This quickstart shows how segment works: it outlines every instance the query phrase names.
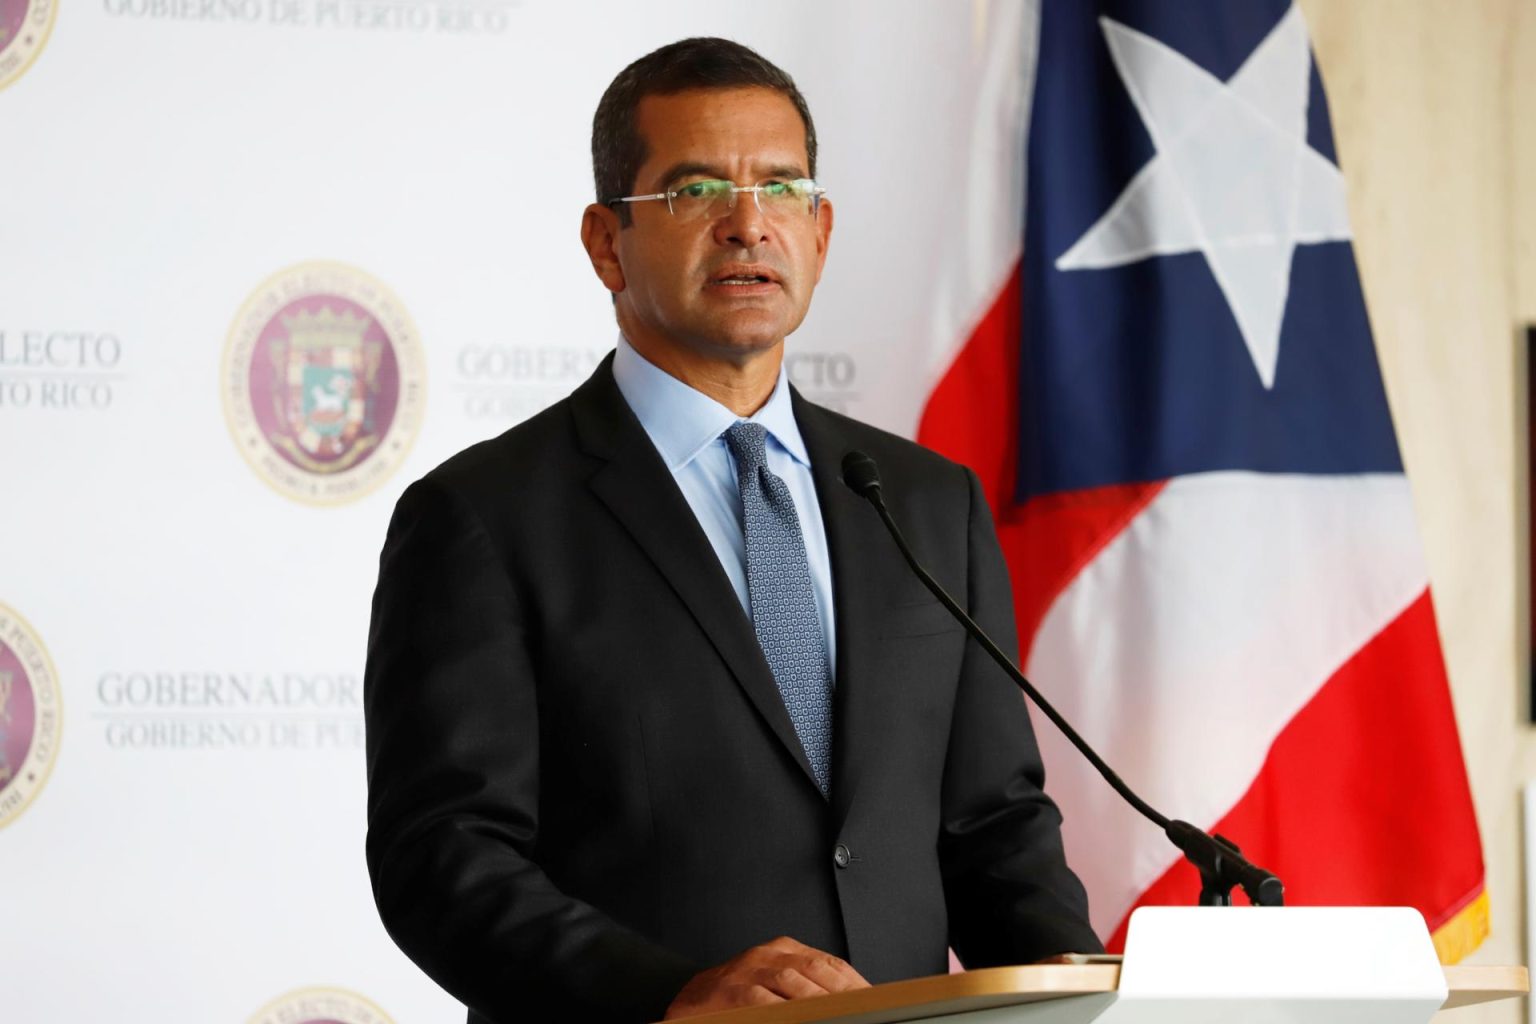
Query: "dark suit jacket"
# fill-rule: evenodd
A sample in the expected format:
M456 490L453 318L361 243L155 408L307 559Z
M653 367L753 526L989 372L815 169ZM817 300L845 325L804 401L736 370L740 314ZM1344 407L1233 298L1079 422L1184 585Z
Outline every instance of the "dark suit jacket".
M369 795L368 861L380 915L401 949L483 1021L655 1021L691 975L781 933L845 957L873 983L946 971L946 943L970 966L1026 962L1061 951L1098 949L1080 883L1063 862L1057 809L1042 792L1042 767L1021 696L911 575L873 511L838 479L844 452L859 448L878 460L892 512L931 571L1007 649L1016 646L1007 575L978 485L968 471L909 442L793 397L794 410L811 458L831 555L838 631L831 800L821 797L751 626L701 527L613 381L610 358L569 398L497 438L465 450L410 487L399 501L381 557L365 677Z

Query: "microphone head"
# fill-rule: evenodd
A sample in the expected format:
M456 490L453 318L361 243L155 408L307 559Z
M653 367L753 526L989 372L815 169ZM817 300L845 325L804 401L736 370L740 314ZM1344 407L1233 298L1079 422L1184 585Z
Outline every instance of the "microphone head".
M856 493L866 499L872 500L879 497L881 485L878 468L874 460L863 452L851 451L846 453L842 461L842 477L845 484Z

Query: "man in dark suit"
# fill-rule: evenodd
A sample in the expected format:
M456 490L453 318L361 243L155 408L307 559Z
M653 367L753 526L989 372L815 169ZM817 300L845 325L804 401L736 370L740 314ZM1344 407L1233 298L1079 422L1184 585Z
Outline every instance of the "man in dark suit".
M581 234L597 275L612 294L622 335L617 352L564 402L442 464L401 496L382 555L365 678L369 777L368 860L380 914L397 943L433 978L470 1006L470 1021L643 1021L818 994L945 971L947 945L969 966L1025 962L1066 951L1097 949L1081 887L1062 859L1058 811L1041 790L1043 770L1019 693L910 574L870 508L838 480L844 453L861 449L880 464L891 509L934 574L1005 647L1016 647L1007 577L987 509L972 474L920 447L806 402L786 384L783 341L802 321L827 253L833 210L814 181L815 137L805 102L784 72L738 44L708 39L675 43L630 65L607 90L593 124L599 202L586 209Z

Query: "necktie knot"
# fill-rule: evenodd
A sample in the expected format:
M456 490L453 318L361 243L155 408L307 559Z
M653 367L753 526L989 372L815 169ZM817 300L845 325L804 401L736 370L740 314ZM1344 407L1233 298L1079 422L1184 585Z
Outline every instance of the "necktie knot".
M766 429L760 424L743 420L737 422L725 431L725 440L737 464L738 472L743 475L757 471L766 465L766 452L765 447Z

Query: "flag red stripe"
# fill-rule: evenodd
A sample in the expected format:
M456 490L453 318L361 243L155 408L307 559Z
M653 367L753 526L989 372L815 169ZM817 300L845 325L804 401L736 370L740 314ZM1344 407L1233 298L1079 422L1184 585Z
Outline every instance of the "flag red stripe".
M1344 665L1280 733L1252 786L1214 829L1235 841L1254 862L1277 869L1286 884L1286 902L1296 905L1402 905L1418 907L1434 931L1483 892L1484 872L1480 842L1435 626L1431 597L1427 591ZM1200 888L1195 870L1181 860L1148 889L1137 905L1192 905ZM1109 941L1111 950L1122 949L1127 921L1122 921Z
M918 425L917 442L970 467L977 473L987 499L995 515L1011 502L1014 486L1018 428L1019 339L1022 331L1020 266L1016 263L996 299L988 308L927 401Z

